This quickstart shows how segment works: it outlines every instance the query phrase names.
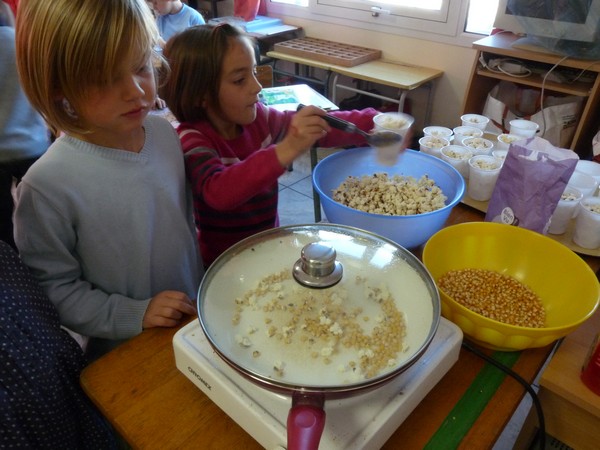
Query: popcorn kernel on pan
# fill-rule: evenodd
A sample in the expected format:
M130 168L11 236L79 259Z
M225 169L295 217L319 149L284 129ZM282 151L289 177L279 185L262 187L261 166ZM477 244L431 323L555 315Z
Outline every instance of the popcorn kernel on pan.
M285 346L287 356L302 348L313 364L331 365L335 356L347 356L351 358L343 367L338 367L337 371L352 375L356 380L372 378L397 364L399 354L407 350L405 316L397 307L395 299L387 286L372 286L367 278L358 276L352 283L353 288L364 291L365 301L376 308L382 319L368 331L361 326L365 315L361 307L348 309L346 289L325 290L297 289L288 269L262 278L256 287L247 291L235 302L243 308L239 315L251 315L253 311L262 311L270 318L271 326L252 327L252 334L263 332L271 340ZM257 348L260 344L251 341L248 336L240 334L236 336L236 343L255 358L267 358L270 352L265 348ZM273 360L271 369L277 378L286 378L286 359ZM240 320L231 320L236 326Z

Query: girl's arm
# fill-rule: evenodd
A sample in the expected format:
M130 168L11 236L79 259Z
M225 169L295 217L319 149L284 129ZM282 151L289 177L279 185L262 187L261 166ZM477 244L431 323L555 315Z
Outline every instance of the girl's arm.
M23 181L19 184L17 209L15 215L15 239L22 259L36 277L59 312L61 323L70 329L83 335L113 339L121 339L128 338L140 333L142 329L142 319L150 300L136 300L117 294L109 294L97 288L83 278L83 268L74 251L77 241L76 231L72 221L67 218L46 199ZM118 317L127 317L129 320L119 320ZM117 266L119 261L114 261Z

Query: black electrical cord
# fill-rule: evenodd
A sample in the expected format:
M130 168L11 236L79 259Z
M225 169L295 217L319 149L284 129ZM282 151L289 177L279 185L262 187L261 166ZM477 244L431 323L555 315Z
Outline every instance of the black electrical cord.
M530 384L518 374L506 366L497 361L480 350L467 341L463 339L462 346L487 362L491 364L513 378L524 387L531 397L538 419L538 430L530 447L531 448L536 448L536 443L538 449L543 450L545 449L546 442L545 421L541 403L537 394Z

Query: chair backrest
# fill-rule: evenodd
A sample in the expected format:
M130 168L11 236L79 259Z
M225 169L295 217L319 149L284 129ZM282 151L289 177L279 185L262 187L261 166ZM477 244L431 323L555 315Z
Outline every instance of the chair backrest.
M271 65L260 65L256 67L257 74L257 78L263 88L272 87L273 85L273 69Z

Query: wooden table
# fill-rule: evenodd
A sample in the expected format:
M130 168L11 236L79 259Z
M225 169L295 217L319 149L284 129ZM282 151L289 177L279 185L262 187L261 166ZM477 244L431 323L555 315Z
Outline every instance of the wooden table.
M82 373L81 383L85 391L108 419L134 449L260 449L259 444L221 410L199 389L176 368L172 340L177 329L154 329L147 330L88 366ZM460 436L449 436L466 423L465 417L472 413L469 407L460 407L462 399L485 370L490 370L490 365L463 347L457 362L389 439L383 449L420 449L429 446L440 449L439 442L447 446L450 438L458 439L459 443L453 447L468 449L491 448L516 409L525 393L523 387L511 378L505 378L484 406L483 410ZM514 355L518 358L512 368L531 384L554 347L549 347L527 350ZM483 220L483 213L462 204L455 207L447 224ZM595 272L600 268L600 258L584 257Z
M321 83L324 87L325 95L329 97L333 103L337 104L338 90L345 90L392 102L398 104L398 110L403 111L405 100L409 91L422 87L429 89L424 124L429 125L433 96L433 81L443 75L443 71L436 69L405 64L393 61L381 60L370 61L351 67L345 67L330 63L292 55L277 51L268 51L267 56L275 60L288 61L300 66L317 68L325 71L325 76ZM384 96L343 84L338 78L343 75L350 78L388 86L398 89L398 98Z

